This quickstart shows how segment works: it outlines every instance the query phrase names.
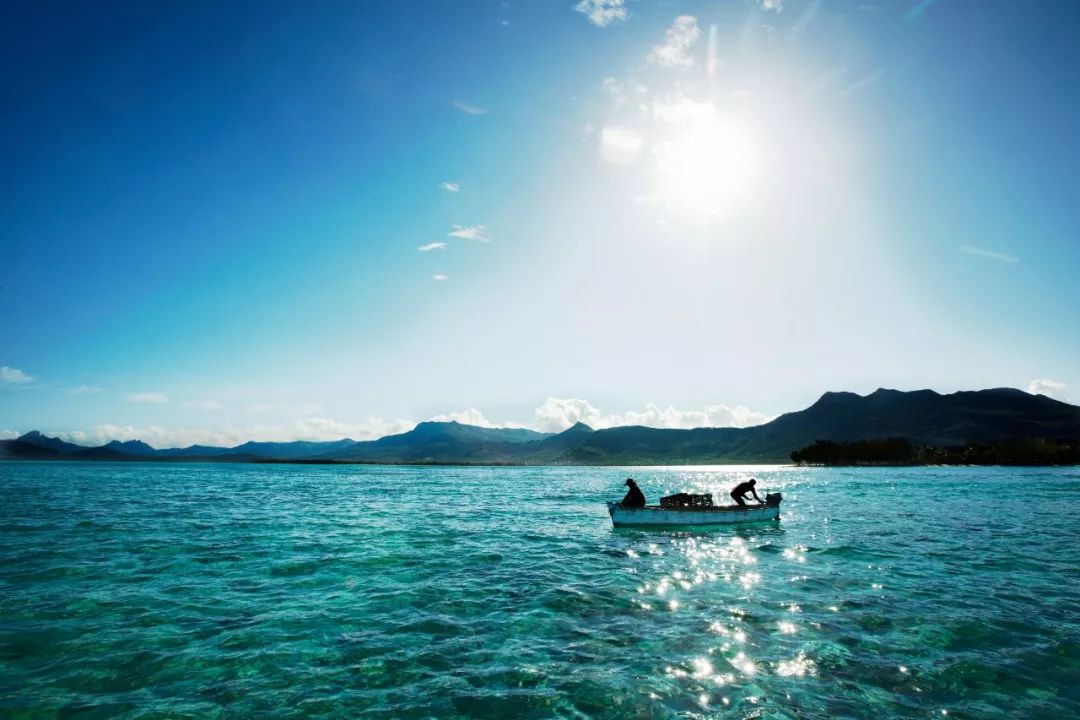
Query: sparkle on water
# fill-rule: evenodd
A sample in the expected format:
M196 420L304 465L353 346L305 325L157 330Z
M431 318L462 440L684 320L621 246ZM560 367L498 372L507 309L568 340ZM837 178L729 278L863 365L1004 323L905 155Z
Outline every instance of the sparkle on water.
M619 496L628 470L589 468L410 468L232 465L0 463L0 717L125 717L605 718L1060 717L1080 715L1080 584L1080 473L1075 469L755 469L760 487L785 494L781 522L697 532L613 531L602 501ZM651 468L630 470L650 497L680 490L721 493L751 472L744 468Z

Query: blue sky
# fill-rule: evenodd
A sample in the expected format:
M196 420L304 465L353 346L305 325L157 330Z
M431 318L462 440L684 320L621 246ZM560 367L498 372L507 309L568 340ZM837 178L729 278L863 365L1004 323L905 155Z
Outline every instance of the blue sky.
M1027 388L1075 401L1080 394L1080 138L1080 45L1074 41L1080 9L1075 3L750 1L670 2L454 2L423 3L24 3L5 6L0 47L5 112L1 114L0 433L37 429L88 442L138 436L159 446L258 439L376 437L433 417L555 430L579 418L599 426L631 422L676 427L753 423L809 404L825 390Z

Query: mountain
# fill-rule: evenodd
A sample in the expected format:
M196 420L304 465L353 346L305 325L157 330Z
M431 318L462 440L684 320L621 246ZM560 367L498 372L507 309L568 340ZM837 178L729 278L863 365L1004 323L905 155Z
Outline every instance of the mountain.
M324 442L318 441L268 442L248 442L234 448L229 449L229 453L238 453L258 457L284 459L292 459L314 457L320 455L344 452L356 443L350 439Z
M914 444L927 444L944 447L973 443L988 444L1025 438L1080 439L1080 407L1018 390L1003 388L942 395L930 390L906 392L880 389L864 397L851 392L828 392L807 409L782 415L767 424L748 428L706 428L690 430L664 430L636 427L621 427L598 431L568 453L568 462L620 464L739 462L786 462L790 452L821 440L848 441L902 436Z
M551 452L556 453L578 446L586 442L595 430L583 422L578 422L566 430L554 435L549 436L535 442L530 449L530 454L534 454Z
M0 460L51 460L62 459L63 453L56 450L15 439L13 440L0 441Z
M132 455L149 456L154 455L157 451L152 447L144 442L137 440L124 441L114 440L102 447L115 451L120 454Z
M58 438L48 437L37 431L31 431L17 438L17 441L29 445L40 448L52 450L59 453L78 452L86 449L85 447L64 441Z
M455 421L445 422L430 421L421 423L408 432L384 437L373 441L358 442L340 453L327 453L322 458L369 462L432 462L467 463L472 462L491 463L512 462L534 443L548 437L548 434L517 428L489 428L467 425Z
M790 453L820 440L847 442L886 438L906 438L912 445L932 445L940 448L1007 443L1025 439L1080 440L1080 407L1014 389L1000 388L943 395L930 390L906 392L881 388L865 397L849 392L828 392L807 409L781 415L767 424L746 428L661 429L627 426L596 430L580 422L557 435L518 428L485 428L453 422L422 422L410 431L370 441L296 442L284 443L250 442L231 448L200 446L159 451L140 441L112 442L98 448L87 448L34 432L0 443L0 459L249 461L259 459L295 461L343 461L377 463L414 463L612 465L748 463L788 462Z
M908 392L880 389L864 397L851 393L826 393L815 404L803 411L784 415L758 428L742 450L750 453L776 450L783 447L800 448L818 439L846 441L903 436L913 443L946 446L962 445L969 442L994 443L1025 437L1039 437L1051 439L1071 439L1080 437L1080 408L1040 395L1032 395L1017 389L1000 388L942 395L930 390Z
M845 392L828 392L806 410L785 414L764 425L747 428L660 429L632 426L595 430L580 423L559 434L542 436L524 442L510 443L509 430L493 430L452 423L422 423L410 432L358 444L342 455L328 454L322 458L364 462L410 462L552 464L687 464L788 462L790 452L820 439L845 441L889 437L906 437L913 443L944 447L969 443L991 443L1030 437L1053 439L1080 439L1080 408L1048 398L1012 389L997 389L942 395L930 390L908 392L880 389L866 396Z
M0 442L0 459L43 460L82 459L92 460L99 459L106 460L121 459L120 453L108 446L89 448L64 441L58 438L47 436L37 431L31 431L14 440Z

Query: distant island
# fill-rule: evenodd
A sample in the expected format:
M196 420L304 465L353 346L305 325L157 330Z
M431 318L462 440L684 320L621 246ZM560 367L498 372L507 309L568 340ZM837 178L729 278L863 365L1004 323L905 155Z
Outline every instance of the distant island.
M1025 438L992 444L971 444L944 448L928 445L916 446L903 437L845 442L819 440L811 445L791 453L791 461L799 465L844 466L976 465L1037 466L1070 465L1080 464L1080 440L1050 440L1043 438Z
M341 440L329 442L251 442L228 448L196 445L184 448L156 449L138 439L87 448L33 431L0 443L0 460L269 462L352 463L466 465L672 465L777 463L830 464L1077 464L1080 441L1080 407L1016 389L1001 388L943 394L928 390L906 392L882 388L865 396L847 392L828 392L807 409L785 414L760 426L740 428L657 429L632 425L596 430L580 422L560 433L543 433L527 429L485 428L453 422L424 422L407 432L370 441Z

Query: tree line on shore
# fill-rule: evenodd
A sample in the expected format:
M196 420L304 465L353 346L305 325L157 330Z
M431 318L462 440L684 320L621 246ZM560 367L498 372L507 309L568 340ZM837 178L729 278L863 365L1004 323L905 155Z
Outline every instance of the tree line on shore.
M850 466L935 465L1012 465L1016 466L1063 465L1080 465L1080 440L1053 440L1042 438L1026 438L993 444L968 443L963 446L937 447L930 445L914 445L904 437L894 437L844 442L821 440L791 453L791 460L798 465Z

